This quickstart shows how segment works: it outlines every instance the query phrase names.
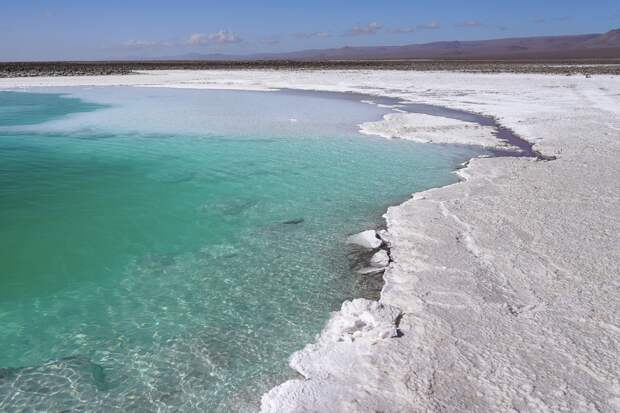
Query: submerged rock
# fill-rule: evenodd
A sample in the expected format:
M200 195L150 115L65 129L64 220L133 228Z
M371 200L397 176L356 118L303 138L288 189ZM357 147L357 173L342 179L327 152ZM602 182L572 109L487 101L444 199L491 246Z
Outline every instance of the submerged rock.
M376 230L368 230L351 236L347 238L347 243L350 244L359 246L363 248L370 249L375 249L381 246L382 242L377 236Z
M304 219L302 218L297 218L299 219L294 219L282 222L284 223L282 224L289 225L295 225L300 224L304 222Z
M24 411L23 407L27 407L31 411L85 411L85 400L95 400L100 393L108 390L109 386L102 366L95 363L85 356L73 356L51 361L38 366L17 368L0 368L0 395L11 395L10 399L0 400L0 411L7 411L2 408L8 406L10 411Z

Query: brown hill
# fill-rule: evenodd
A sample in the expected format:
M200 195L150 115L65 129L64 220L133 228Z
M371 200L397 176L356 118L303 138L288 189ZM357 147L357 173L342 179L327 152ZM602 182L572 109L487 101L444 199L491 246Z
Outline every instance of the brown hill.
M256 56L262 58L275 59L327 60L394 59L480 59L521 58L525 59L540 58L620 58L620 28L603 34L593 34L566 36L556 36L500 39L475 41L448 41L400 46L366 47L346 47L334 49L310 50L288 53Z

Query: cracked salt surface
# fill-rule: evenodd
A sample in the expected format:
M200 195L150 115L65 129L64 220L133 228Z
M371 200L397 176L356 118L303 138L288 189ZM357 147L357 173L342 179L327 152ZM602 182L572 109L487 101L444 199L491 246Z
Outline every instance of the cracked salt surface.
M360 411L601 412L620 411L620 251L620 161L620 78L611 76L573 77L550 75L377 71L209 71L205 72L158 72L146 75L75 78L0 80L0 86L64 83L160 84L175 87L190 81L193 88L210 88L231 85L247 89L289 88L365 93L481 113L492 116L535 145L533 149L558 158L551 162L511 157L474 159L458 173L467 181L425 192L386 212L392 259L379 303L356 300L335 313L317 342L292 356L291 366L303 372L305 379L287 381L263 396L262 412ZM398 319L399 338L392 335Z

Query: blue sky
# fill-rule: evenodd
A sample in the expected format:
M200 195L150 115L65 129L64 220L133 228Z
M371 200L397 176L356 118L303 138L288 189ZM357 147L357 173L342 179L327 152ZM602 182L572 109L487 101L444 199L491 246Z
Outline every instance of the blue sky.
M501 0L443 1L387 0L377 1L355 0L288 0L269 0L261 1L239 0L208 1L188 0L167 1L153 0L0 0L0 60L75 59L109 58L131 56L166 56L190 53L221 53L240 54L347 46L412 44L441 40L467 40L519 36L596 33L620 27L620 0L529 0L515 1Z

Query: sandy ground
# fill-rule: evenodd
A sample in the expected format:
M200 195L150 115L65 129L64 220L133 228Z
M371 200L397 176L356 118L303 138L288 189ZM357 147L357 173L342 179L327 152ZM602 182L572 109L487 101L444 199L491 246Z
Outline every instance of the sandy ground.
M468 167L459 171L464 180L458 184L415 194L412 199L386 212L392 261L384 276L386 283L379 303L361 299L343 304L342 311L334 313L320 337L291 357L291 366L306 378L285 382L262 397L263 412L368 411L397 412L620 412L620 77L510 74L483 74L357 70L353 71L255 71L159 72L128 76L0 79L0 88L13 87L122 84L198 88L269 89L278 87L367 93L468 110L493 116L524 138L536 144L535 149L557 160L539 161L523 158L485 158L472 160ZM418 126L413 116L410 124L399 122L398 127L413 131Z

